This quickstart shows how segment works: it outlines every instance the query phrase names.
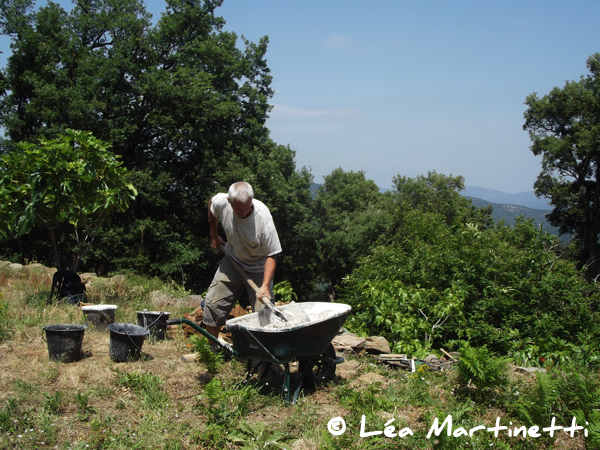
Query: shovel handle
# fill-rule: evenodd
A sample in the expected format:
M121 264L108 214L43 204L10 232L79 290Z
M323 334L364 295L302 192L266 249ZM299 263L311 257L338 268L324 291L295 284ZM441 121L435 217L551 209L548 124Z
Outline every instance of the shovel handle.
M225 250L225 246L222 244L219 248L239 274L245 280L246 284L252 288L254 292L258 294L260 290L256 284L246 273L242 268ZM270 304L270 299L265 296L260 299L262 303L266 305Z

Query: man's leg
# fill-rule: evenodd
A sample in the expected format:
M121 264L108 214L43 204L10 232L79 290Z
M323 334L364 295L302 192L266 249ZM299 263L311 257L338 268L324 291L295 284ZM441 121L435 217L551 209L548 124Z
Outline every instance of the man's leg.
M205 299L204 314L203 324L211 335L218 338L221 327L225 324L227 317L234 306L237 300L244 288L243 282L230 264L226 257L221 262L216 272ZM210 338L208 343L212 346L217 345Z
M216 338L218 338L219 337L220 327L215 326L211 326L205 325L206 329L210 334ZM209 343L212 347L212 345L216 345L213 341L209 340Z

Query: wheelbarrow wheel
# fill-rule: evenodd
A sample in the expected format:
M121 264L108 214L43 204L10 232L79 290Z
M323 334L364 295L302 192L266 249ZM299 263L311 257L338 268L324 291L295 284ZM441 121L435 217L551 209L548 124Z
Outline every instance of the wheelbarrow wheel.
M299 361L299 369L300 373L304 373L303 384L308 387L313 387L326 384L334 379L336 368L336 363L332 361L317 361L311 359L307 360ZM332 360L336 360L336 353L332 344L330 343L326 350L319 356L321 357L328 358Z

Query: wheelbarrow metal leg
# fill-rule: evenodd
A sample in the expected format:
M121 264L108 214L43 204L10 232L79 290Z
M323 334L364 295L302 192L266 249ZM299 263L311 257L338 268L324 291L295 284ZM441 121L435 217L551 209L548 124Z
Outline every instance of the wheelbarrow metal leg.
M304 370L301 374L300 372L300 377L298 381L297 382L296 388L294 391L291 404L294 405L296 402L298 398L300 391L302 388L302 382L304 375Z
M289 363L285 363L284 366L285 367L284 378L282 386L282 390L284 394L285 398L286 405L290 405L290 370Z
M253 367L253 361L250 359L247 360L246 375L244 383L244 384L248 384L252 376L257 372L259 367L260 367L260 364L256 365L256 367Z

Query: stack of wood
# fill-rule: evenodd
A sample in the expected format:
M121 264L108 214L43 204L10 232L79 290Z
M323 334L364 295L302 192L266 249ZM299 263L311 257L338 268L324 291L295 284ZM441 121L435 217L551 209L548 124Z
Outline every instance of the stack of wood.
M418 366L425 365L431 370L436 371L441 371L446 370L458 362L458 353L451 354L442 349L439 350L445 355L440 358L433 354L428 356L423 360L415 358L409 358L404 354L379 354L377 359L389 365L411 370L411 372L415 372L417 370Z

